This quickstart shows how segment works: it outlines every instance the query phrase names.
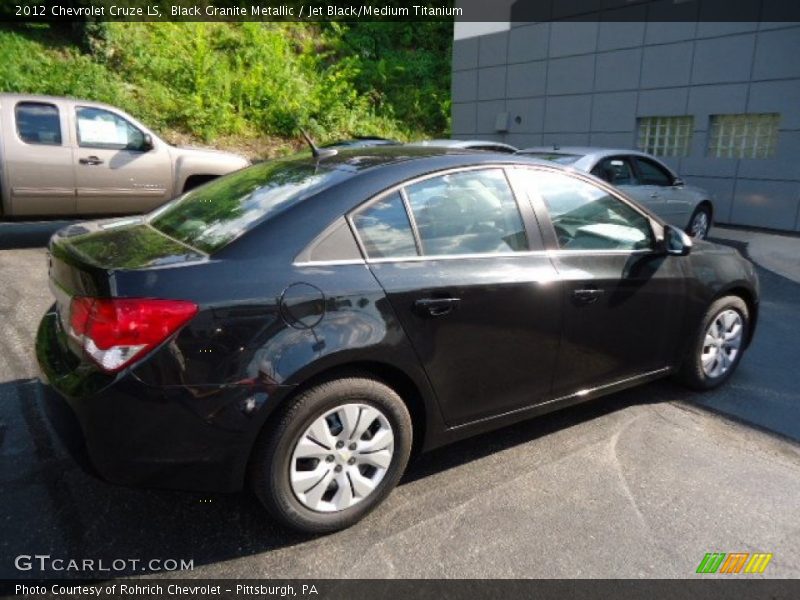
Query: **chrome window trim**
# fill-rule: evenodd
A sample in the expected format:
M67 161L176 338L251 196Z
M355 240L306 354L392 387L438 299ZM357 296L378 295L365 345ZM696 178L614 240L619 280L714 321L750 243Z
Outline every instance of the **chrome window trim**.
M624 249L615 250L611 249L600 250L582 249L560 250L542 250L496 253L483 253L448 255L425 255L413 257L390 257L338 260L313 261L295 262L293 266L300 267L361 265L395 263L406 262L415 262L453 260L461 259L470 260L495 258L538 257L544 256L554 258L561 256L600 255L642 255L652 253L651 249L638 249L634 250Z
M416 257L393 257L370 258L365 248L353 219L354 215L366 209L373 204L398 191L403 201L415 240L418 244L417 249L418 253L422 252L422 242L418 235L416 224L408 199L405 188L420 182L454 173L481 170L501 170L517 207L523 226L525 222L520 210L519 202L510 183L506 169L516 163L489 163L485 164L455 167L424 174L404 181L380 192L349 211L345 216L349 224L366 263L412 261L436 259L437 260L469 257L476 258L523 255L532 251L525 251L506 253L485 253L465 255L425 255L421 254Z
M546 256L552 258L563 256L598 255L641 255L655 252L654 248L644 249L548 249L513 252L440 255L423 255L403 257L387 257L373 258L369 257L353 220L354 215L394 193L399 193L409 216L409 221L416 243L418 239L418 234L412 212L408 203L404 188L415 183L453 173L475 170L502 169L519 209L521 199L517 198L506 169L513 168L528 169L566 174L601 188L649 220L653 218L604 182L599 185L597 180L581 171L552 168L547 165L530 165L519 163L490 163L482 165L473 165L465 167L456 167L425 174L394 185L376 194L349 211L344 216L362 256L362 259L293 262L293 266L301 267L360 265L466 259L506 258L532 256ZM311 243L324 234L332 225L328 225ZM652 231L654 238L656 232Z
M328 260L312 261L294 262L292 266L302 268L326 266L364 265L366 265L366 261L363 259L343 259L341 260Z

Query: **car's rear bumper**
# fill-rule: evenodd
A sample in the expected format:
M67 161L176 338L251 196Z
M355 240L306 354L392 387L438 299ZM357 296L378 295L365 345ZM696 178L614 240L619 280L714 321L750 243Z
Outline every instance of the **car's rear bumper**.
M249 420L242 415L250 391L244 388L225 386L204 387L201 394L195 389L182 386L160 387L146 384L129 372L111 376L100 373L80 361L66 347L55 312L51 310L43 318L37 334L36 350L46 398L57 396L64 399L76 415L91 464L104 479L117 484L203 491L235 491L242 488L249 453L260 426L256 414Z

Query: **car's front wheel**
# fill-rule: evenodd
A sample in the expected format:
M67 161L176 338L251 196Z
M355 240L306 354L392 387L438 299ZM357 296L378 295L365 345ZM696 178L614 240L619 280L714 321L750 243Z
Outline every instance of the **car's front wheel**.
M739 296L725 296L713 302L705 314L692 345L679 374L683 382L693 389L706 390L717 387L731 376L740 362L747 340L749 329L749 312L746 304Z
M699 205L693 213L687 228L687 232L692 238L705 240L711 227L711 213L709 208L704 205Z
M404 472L411 451L412 425L406 405L393 389L378 380L361 377L348 377L323 382L299 394L262 434L255 449L252 463L251 482L257 496L274 517L293 528L312 533L327 533L351 526L379 504L395 486Z

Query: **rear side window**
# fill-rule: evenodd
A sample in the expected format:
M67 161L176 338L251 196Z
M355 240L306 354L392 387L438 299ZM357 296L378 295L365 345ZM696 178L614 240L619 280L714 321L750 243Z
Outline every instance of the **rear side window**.
M30 144L61 145L62 141L61 129L58 108L54 105L45 103L21 102L15 106L15 113L18 135L23 142Z
M445 255L503 253L529 250L528 243L516 200L501 168L458 172L428 179L407 187L406 192L418 230L424 255Z
M214 180L204 186L197 188L151 213L149 221L153 227L185 244L210 254L216 252L271 216L323 190L349 176L346 172L334 169L326 169L307 160L294 158L265 162Z
M410 222L401 195L396 192L370 204L354 215L353 222L364 246L365 251L370 258L380 258L417 256L415 241Z

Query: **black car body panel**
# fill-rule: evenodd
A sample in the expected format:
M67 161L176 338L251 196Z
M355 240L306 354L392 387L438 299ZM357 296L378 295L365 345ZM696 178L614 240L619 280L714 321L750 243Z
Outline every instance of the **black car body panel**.
M409 180L444 171L482 166L558 169L523 156L460 153L441 148L391 147L347 150L321 160L293 159L318 170L337 170L333 183L254 222L210 254L160 231L147 218L81 226L59 232L51 241L51 286L59 302L43 318L37 337L37 356L45 380L77 413L92 461L103 476L114 482L191 489L232 491L242 487L252 446L270 416L296 392L333 372L368 372L389 382L411 406L417 447L422 451L491 428L668 374L680 361L691 333L712 298L738 289L757 314L758 290L753 267L734 251L699 241L688 258L657 252L596 254L558 253L553 230L540 208L513 184L531 250L513 255L374 262L363 256L344 217L362 203ZM108 374L84 357L66 331L65 303L80 296L190 300L199 306L197 315L150 353L118 373ZM458 298L453 314L435 319L418 311L417 299ZM340 247L335 260L310 260L312 246L331 232ZM588 285L604 290L600 301L583 307L573 294ZM251 177L265 166L258 165L224 178ZM574 175L603 186L585 173ZM654 229L664 225L652 216Z

